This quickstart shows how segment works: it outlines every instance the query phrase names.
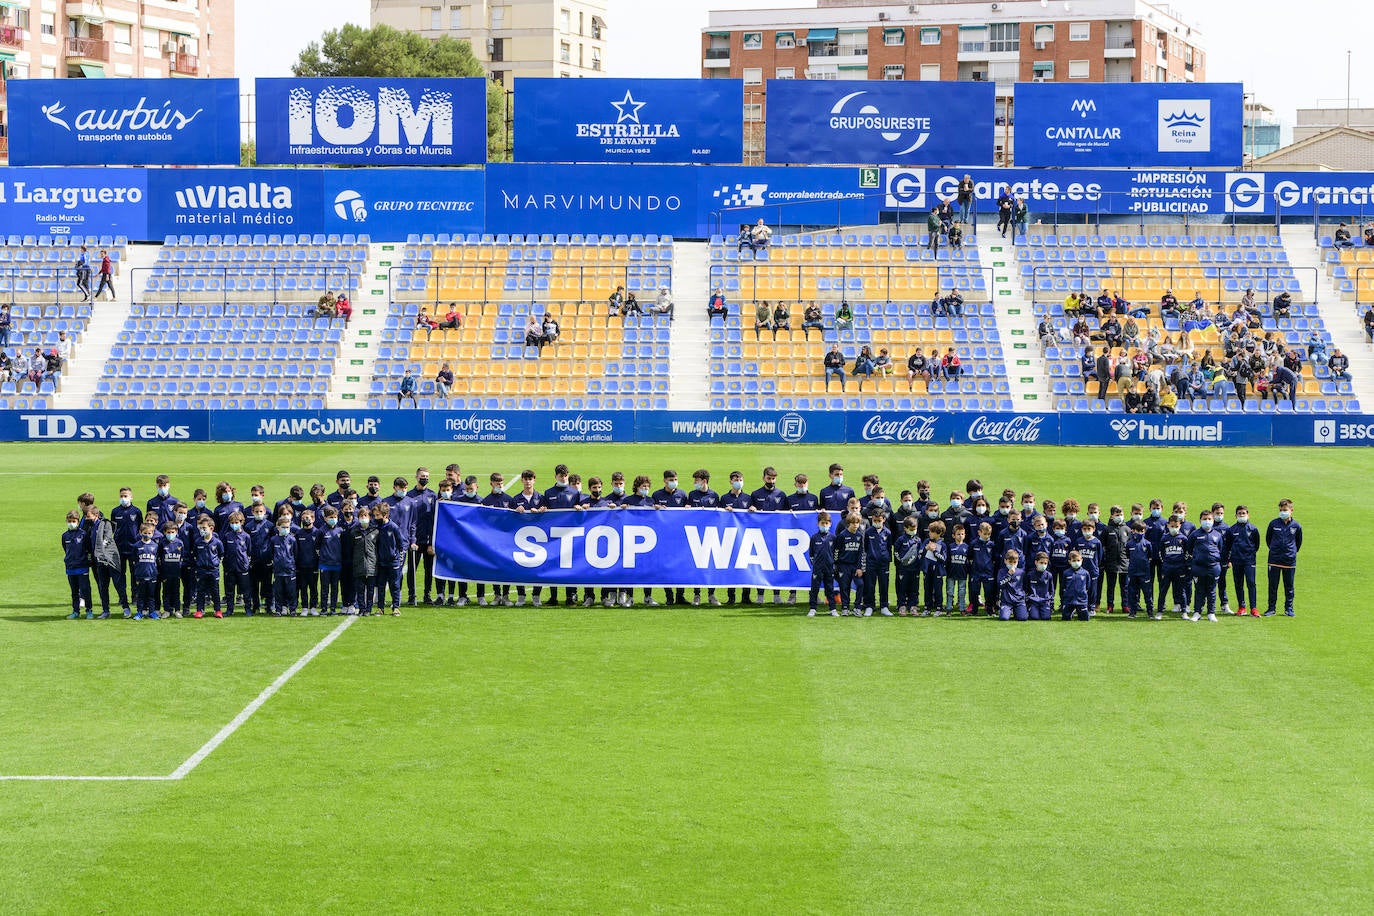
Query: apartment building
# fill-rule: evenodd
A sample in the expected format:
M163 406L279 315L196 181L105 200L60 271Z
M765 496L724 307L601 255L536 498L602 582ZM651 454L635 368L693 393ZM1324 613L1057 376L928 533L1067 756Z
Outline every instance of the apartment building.
M1179 82L1206 81L1202 36L1171 6L1139 0L1003 0L999 2L936 0L897 5L847 0L818 0L815 9L712 11L701 38L703 78L741 78L745 84L745 159L750 165L764 161L765 86L768 79L887 80L966 80L995 82L998 100L997 162L1014 163L1014 84L1021 81L1090 82Z
M474 53L492 80L511 88L513 77L602 77L606 68L606 18L609 0L420 0L373 0L372 25L383 24L436 39L445 35L470 42Z

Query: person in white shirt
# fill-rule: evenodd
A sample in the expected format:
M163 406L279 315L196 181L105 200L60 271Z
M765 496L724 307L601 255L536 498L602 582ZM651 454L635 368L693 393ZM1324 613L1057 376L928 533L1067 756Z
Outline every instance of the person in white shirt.
M68 369L68 364L74 352L73 341L67 335L65 331L59 331L59 337L54 346L54 348L61 360L62 370L65 373Z
M752 238L755 249L765 249L770 245L772 229L765 224L764 219L760 217L752 231Z
M672 319L674 312L674 305L670 290L667 286L659 287L657 296L653 305L651 306L650 311L655 314L666 314Z

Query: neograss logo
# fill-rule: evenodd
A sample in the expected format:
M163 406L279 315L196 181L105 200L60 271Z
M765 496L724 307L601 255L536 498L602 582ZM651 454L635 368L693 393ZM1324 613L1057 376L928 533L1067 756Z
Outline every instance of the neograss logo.
M893 147L906 146L891 153L894 158L908 155L920 148L930 139L932 130L931 118L927 116L905 115L885 116L875 104L854 101L869 93L865 89L842 96L832 107L828 124L836 132L859 133L876 133ZM852 101L858 110L851 114L845 113Z

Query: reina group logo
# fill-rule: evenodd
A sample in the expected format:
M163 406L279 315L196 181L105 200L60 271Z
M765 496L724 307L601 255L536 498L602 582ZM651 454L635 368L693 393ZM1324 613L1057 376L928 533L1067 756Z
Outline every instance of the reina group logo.
M1263 213L1267 187L1267 176L1263 173L1227 173L1225 177L1225 211L1229 213Z
M1211 152L1210 127L1211 102L1207 99L1159 99L1158 104L1159 127L1158 148L1160 152Z
M725 185L715 190L712 194L713 198L720 199L722 206L727 208L738 207L761 207L765 205L767 191L769 186L765 183Z
M782 416L778 423L778 435L784 442L799 442L804 439L806 432L806 423L804 417L797 413L789 413Z
M931 136L931 119L927 117L905 116L884 116L875 104L861 104L856 114L845 114L845 110L853 100L869 93L865 90L846 94L831 108L829 124L832 130L858 132L877 132L883 140L894 145L902 145L914 134L914 140L904 148L891 154L894 158L910 154L925 144Z
M359 192L350 189L341 192L334 198L334 211L339 218L347 222L364 222L367 217L366 203Z

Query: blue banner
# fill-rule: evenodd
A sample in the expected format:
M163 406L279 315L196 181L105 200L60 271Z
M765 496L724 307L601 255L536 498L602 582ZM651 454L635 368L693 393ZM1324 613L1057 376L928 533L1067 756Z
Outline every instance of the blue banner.
M147 226L146 171L141 169L91 169L79 168L39 170L0 167L0 234L11 235L124 235L132 239L144 238Z
M1272 444L1272 428L1275 418L1267 416L1233 415L1186 416L1182 415L1060 414L1060 445L1158 445L1181 446L1264 446Z
M1359 446L1368 447L1374 444L1374 417L1367 415L1351 415L1331 416L1322 415L1313 417L1295 416L1273 419L1273 444L1277 446Z
M699 216L716 217L697 227L697 233L703 237L715 233L733 234L741 223L752 223L761 216L770 224L780 220L787 224L862 225L876 223L880 201L876 191L859 189L859 169L834 167L795 168L783 167L714 167L698 170L700 179L698 204Z
M467 411L425 411L424 416L424 432L426 441L476 442L635 442L635 413L627 411L550 412Z
M1243 88L1240 83L1034 83L1018 83L1015 88L1016 128L1015 162L1020 166L1047 167L1203 168L1208 167L1234 168L1242 164Z
M522 162L739 163L743 157L743 127L740 113L743 99L742 79L642 79L606 78L588 82L564 79L518 77L515 82L514 160Z
M225 410L210 413L209 431L213 441L424 441L424 415L418 411L387 410L381 411L332 410L320 411L276 411L270 412Z
M15 166L89 165L234 165L240 161L239 96L237 79L153 79L32 79L8 81L9 162Z
M699 169L688 166L541 165L514 163L487 165L486 172L487 231L505 233L556 233L574 231L586 233L655 233L691 238L698 228L697 186Z
M77 410L73 411L0 411L0 441L20 442L147 441L152 442L205 442L210 440L210 414L204 411L123 411Z
M992 165L994 152L995 85L990 82L771 80L767 82L766 160L771 164L946 165Z
M845 441L851 443L912 444L996 444L1059 445L1059 415L1050 413L896 413L850 412L845 415Z
M620 509L558 510L532 514L454 502L438 502L434 523L435 574L438 578L526 585L614 587L758 587L802 589L810 585L809 541L816 528L816 513L766 512L737 512L719 509Z
M261 164L353 164L378 166L483 164L487 158L487 122L486 81L480 77L419 79L350 77L346 78L260 78L256 80L256 158Z
M751 442L787 443L844 441L844 417L843 413L822 411L794 412L773 412L757 411L730 413L722 411L708 412L641 412L636 414L636 438L640 441L669 442Z

